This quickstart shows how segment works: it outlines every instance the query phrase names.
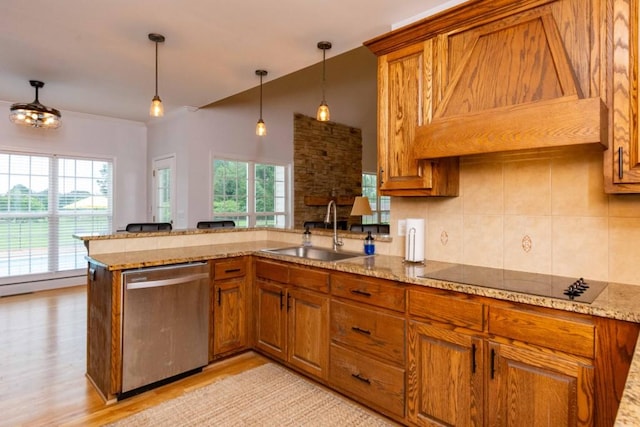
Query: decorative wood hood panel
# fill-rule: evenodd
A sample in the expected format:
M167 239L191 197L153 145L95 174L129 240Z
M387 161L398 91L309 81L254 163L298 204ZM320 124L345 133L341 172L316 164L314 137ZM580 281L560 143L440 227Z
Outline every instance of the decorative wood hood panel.
M424 30L417 40L432 39L435 45L433 59L434 86L431 118L416 127L411 154L417 159L431 159L483 153L590 144L606 149L608 145L608 109L605 101L606 49L605 0L506 1L500 0L481 0L469 2L425 20L366 43L375 52L385 52L392 46L403 46L410 34L421 34L419 28L431 28L432 32Z

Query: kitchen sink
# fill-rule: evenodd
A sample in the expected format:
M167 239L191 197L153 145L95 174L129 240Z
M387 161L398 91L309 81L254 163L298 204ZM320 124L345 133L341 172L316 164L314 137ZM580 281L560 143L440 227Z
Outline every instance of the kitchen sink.
M359 257L367 256L361 253L344 251L336 251L326 248L303 246L297 246L293 247L289 247L274 249L264 249L261 251L274 254L290 256L312 260L325 261L339 261Z

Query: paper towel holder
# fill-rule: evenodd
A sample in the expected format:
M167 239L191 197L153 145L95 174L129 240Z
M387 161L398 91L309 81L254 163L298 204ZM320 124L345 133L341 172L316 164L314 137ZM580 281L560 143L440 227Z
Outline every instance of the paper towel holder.
M405 259L402 261L406 263L417 264L424 264L424 259L418 260L416 258L416 227L412 227L407 231L406 240L407 238L405 254Z

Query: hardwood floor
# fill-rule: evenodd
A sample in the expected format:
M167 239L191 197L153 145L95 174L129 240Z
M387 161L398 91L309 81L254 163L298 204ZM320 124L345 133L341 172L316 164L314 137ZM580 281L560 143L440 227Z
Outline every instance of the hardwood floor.
M86 292L84 286L80 286L44 292L0 298L0 426L65 426L69 425L96 426L111 422L220 379L265 363L267 359L251 351L206 368L204 372L107 406L86 377Z

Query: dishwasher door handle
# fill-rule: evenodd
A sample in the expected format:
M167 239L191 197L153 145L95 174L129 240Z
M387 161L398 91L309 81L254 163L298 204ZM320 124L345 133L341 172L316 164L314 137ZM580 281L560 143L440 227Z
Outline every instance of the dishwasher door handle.
M173 278L157 280L148 281L132 282L126 284L126 289L131 290L151 288L175 285L185 283L191 282L202 279L209 279L209 273L200 273L194 274L181 276Z

